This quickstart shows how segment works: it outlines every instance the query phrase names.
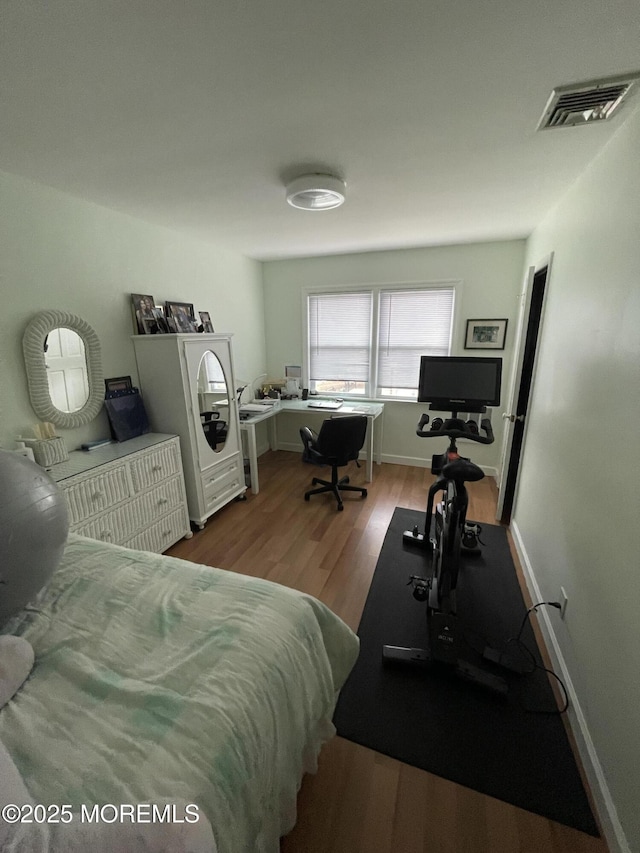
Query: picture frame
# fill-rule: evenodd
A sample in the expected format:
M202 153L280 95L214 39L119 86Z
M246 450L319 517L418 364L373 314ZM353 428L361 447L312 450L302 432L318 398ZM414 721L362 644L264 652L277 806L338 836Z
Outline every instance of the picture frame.
M177 333L193 333L197 332L197 323L193 304L170 301L165 301L165 317L169 326L170 331Z
M131 376L124 376L120 377L104 378L105 390L105 394L112 394L126 392L131 392L133 388Z
M145 329L147 334L168 334L170 331L165 315L163 306L156 305L153 310L154 317L154 321L149 321L145 323Z
M151 324L156 322L154 315L155 301L153 296L146 294L137 294L131 293L131 299L134 327L134 332L138 334L145 334L150 333Z
M508 322L507 318L500 319L468 319L466 322L466 329L464 347L466 349L484 349L501 350L505 349L506 333Z
M214 328L211 320L210 313L205 311L200 311L199 315L202 327L202 331L206 333L214 333Z

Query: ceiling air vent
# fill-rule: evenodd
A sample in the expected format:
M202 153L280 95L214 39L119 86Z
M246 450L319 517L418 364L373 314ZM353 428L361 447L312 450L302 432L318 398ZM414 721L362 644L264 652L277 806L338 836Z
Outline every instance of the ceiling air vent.
M571 85L558 87L553 91L538 125L538 130L582 125L611 118L622 102L629 94L640 77L640 73L623 77L609 78Z

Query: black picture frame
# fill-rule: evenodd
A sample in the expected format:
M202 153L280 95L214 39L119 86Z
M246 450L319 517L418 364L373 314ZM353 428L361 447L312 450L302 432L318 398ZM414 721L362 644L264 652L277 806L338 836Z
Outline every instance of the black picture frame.
M130 391L133 389L131 376L121 376L123 377L104 378L105 388L105 393L114 393L119 392Z
M197 332L197 323L193 304L166 300L165 305L165 316L171 331L177 333L193 333Z
M146 334L150 333L151 324L156 322L154 315L155 301L153 296L146 294L136 294L132 293L131 298L134 326L134 331L138 334Z
M505 346L507 326L509 321L506 317L499 319L467 319L466 326L464 349L477 349L504 350Z
M214 333L214 329L211 318L210 313L206 311L200 311L199 314L200 320L202 327L202 331L206 333Z

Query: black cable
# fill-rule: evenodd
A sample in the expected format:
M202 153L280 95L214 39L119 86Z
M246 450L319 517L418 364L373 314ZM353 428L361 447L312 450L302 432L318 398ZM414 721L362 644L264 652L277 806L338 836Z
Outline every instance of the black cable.
M521 639L522 633L531 613L536 611L539 606L551 606L561 610L562 608L561 603L554 601L541 601L531 606L524 615L517 637L508 639L506 644L513 643L517 645L518 649L527 653L534 667L524 674L532 674L537 669L555 678L562 689L563 699L563 707L550 710L546 709L537 709L527 708L523 706L525 711L532 713L551 715L560 715L566 712L568 708L569 702L567 691L563 682L554 672L543 665L538 664L534 654Z

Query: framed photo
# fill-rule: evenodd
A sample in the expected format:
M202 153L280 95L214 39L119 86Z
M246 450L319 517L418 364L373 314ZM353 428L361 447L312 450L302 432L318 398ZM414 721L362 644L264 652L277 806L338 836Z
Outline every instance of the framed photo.
M129 376L122 376L124 377L104 378L105 388L105 393L110 393L130 391L133 389L131 377Z
M157 322L154 316L155 301L153 296L140 294L131 294L132 307L134 322L134 331L138 334L145 334L149 333L145 324Z
M213 333L214 329L209 312L200 311L199 314L203 332L207 333Z
M169 325L170 330L177 333L193 333L197 332L197 324L193 304L167 301L165 303L165 316Z
M503 350L505 346L506 332L508 319L468 319L466 326L466 331L464 349L486 349Z

